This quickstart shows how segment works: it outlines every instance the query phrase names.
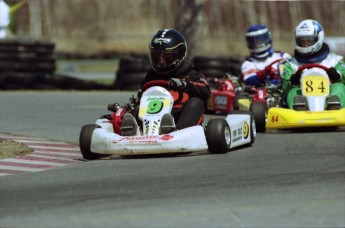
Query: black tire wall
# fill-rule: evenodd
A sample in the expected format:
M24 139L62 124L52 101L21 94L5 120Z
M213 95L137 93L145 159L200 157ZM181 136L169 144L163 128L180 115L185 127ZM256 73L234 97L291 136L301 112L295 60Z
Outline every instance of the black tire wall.
M205 77L210 78L219 78L223 77L223 75L227 73L238 77L241 73L241 69L242 59L234 57L228 56L196 56L193 58L193 62L194 66L198 68L204 73Z
M55 44L50 42L30 40L20 40L4 39L0 41L0 89L16 89L35 88L36 86L40 86L38 82L43 81L48 77L54 74L56 67L56 61L54 52L55 48Z
M142 56L125 56L119 59L119 67L116 73L116 76L114 85L115 89L122 90L136 90L140 89L140 85L141 83L144 79L148 71L151 70L151 65L148 57L144 55Z

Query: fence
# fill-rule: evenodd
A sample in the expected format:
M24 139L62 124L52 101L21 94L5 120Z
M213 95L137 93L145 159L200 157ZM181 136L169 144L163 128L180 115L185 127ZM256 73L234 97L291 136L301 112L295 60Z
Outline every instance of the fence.
M15 24L12 28L15 36L45 39L52 41L56 44L56 50L62 52L78 52L82 53L103 52L146 52L148 43L152 36L159 28L175 27L176 18L179 13L179 4L183 1L171 0L78 0L69 1L62 0L31 0L15 12ZM244 56L247 52L244 42L244 31L250 24L261 23L268 25L272 31L275 48L290 52L293 48L292 31L299 21L308 18L316 19L323 25L326 35L335 36L345 36L345 1L326 1L322 0L298 1L261 1L239 0L193 0L197 3L202 5L202 32L199 38L192 42L201 42L202 44L198 54L230 54ZM6 0L10 4L15 4L18 0Z

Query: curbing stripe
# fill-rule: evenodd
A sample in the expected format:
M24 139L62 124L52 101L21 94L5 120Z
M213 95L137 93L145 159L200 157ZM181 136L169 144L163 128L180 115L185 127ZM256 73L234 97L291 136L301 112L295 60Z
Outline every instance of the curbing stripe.
M79 146L62 142L49 141L41 138L24 137L2 134L0 134L0 139L10 140L21 143L33 149L33 152L26 155L20 156L13 158L9 158L0 160L0 176L3 176L17 174L21 174L31 172L36 172L63 166L84 161L83 157L81 155Z

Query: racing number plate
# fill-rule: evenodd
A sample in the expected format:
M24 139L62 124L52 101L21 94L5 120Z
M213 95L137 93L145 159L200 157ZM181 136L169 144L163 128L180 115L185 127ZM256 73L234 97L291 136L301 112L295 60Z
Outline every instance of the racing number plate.
M150 97L144 102L147 102L147 105L145 106L140 107L139 114L139 116L143 116L147 114L156 114L160 113L163 109L169 109L170 99L157 97L152 98ZM166 112L167 112L167 110L163 110Z
M329 94L329 87L327 79L323 76L305 76L302 81L303 89L303 94L307 96L321 96Z

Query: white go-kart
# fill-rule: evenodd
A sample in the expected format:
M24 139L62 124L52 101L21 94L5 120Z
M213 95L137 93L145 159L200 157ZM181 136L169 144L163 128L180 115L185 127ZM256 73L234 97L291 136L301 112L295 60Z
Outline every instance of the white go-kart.
M248 145L252 145L255 140L256 133L255 122L252 115L249 111L234 111L224 116L212 118L206 124L193 126L166 134L160 134L160 124L163 114L171 112L174 102L173 95L165 88L168 82L160 80L152 82L147 89L143 89L143 93L140 100L139 115L139 133L133 136L123 136L120 129L123 114L128 111L129 104L115 109L111 119L105 118L97 119L95 124L88 124L83 126L80 133L80 146L81 152L84 158L90 160L96 159L110 155L136 155L174 153L185 153L205 151L212 153L225 153L233 148Z

